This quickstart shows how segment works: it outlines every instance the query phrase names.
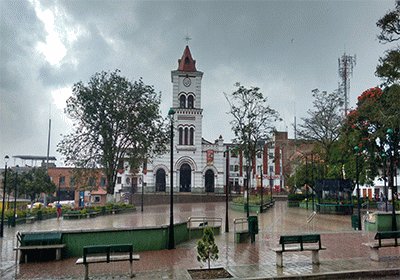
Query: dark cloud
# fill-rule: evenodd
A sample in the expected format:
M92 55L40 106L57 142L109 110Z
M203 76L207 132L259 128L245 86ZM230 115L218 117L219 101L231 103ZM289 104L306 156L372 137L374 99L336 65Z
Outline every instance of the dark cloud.
M229 118L223 93L234 91L233 84L238 81L247 86L259 86L285 120L278 129L290 129L295 112L300 119L312 104L311 89L318 88L329 91L334 91L339 80L337 73L337 59L345 52L357 55L357 62L351 82L351 105L355 104L356 96L364 90L379 83L373 72L379 57L387 46L380 46L376 40L377 29L375 23L388 9L394 7L394 1L177 1L39 1L43 9L49 9L56 14L55 26L66 49L65 55L57 65L50 64L36 49L38 42L44 42L47 35L43 23L37 18L33 6L27 1L1 1L1 61L0 65L1 93L0 150L2 154L45 153L49 102L53 102L51 93L61 87L70 88L77 81L87 82L94 73L104 70L121 69L123 75L133 80L143 77L144 81L162 92L162 109L165 115L171 103L170 71L175 70L186 43L183 38L187 32L193 39L189 44L198 69L204 72L202 105L204 109L203 130L205 138L212 140L221 135L230 140ZM60 110L53 105L53 133L52 154L60 133L68 133L68 127ZM77 38L69 37L72 32Z

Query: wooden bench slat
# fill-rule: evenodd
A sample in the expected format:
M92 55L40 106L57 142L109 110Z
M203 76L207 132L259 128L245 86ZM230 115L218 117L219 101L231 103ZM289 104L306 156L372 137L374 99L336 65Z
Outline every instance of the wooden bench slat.
M32 250L49 249L55 249L62 248L66 247L66 244L52 244L50 245L35 245L25 246L15 247L14 250Z
M89 263L102 263L107 262L107 257L105 256L89 256L91 257L86 257L86 262ZM128 255L111 255L110 257L110 261L114 262L119 261L128 261L130 260L130 256ZM140 255L132 255L132 260L135 261L139 261L140 259ZM76 264L84 264L83 258L79 258L76 262Z

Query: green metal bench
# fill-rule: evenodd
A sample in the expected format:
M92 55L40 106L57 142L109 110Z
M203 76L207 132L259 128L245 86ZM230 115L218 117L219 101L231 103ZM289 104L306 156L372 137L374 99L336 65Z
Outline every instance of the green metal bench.
M400 231L385 231L383 232L377 232L374 238L375 242L365 243L364 245L368 246L370 249L370 256L371 260L378 261L379 261L379 248L388 247L396 247L400 245L399 243L400 235Z
M79 210L73 210L65 212L65 214L63 214L63 219L79 219L85 217L86 219L86 215L81 213Z
M28 256L30 252L33 258L34 254L46 250L55 250L55 256L56 260L61 260L62 254L62 250L66 245L62 243L62 232L41 232L27 233L23 233L17 232L17 245L14 249L16 252L16 258L18 261L18 251L21 251L20 263L23 259L26 264L28 261Z
M76 261L76 264L81 264L85 265L85 280L89 279L89 263L107 263L121 261L130 261L130 278L134 277L133 268L133 261L139 261L141 256L133 254L133 244L112 244L110 245L97 245L87 246L83 247L83 256Z
M279 241L280 247L272 250L276 252L276 264L279 268L283 266L283 252L291 252L312 251L312 264L319 264L319 250L325 250L326 248L322 246L321 242L321 238L319 234L306 234L304 235L289 235L281 236ZM287 245L295 245L293 246L285 246Z

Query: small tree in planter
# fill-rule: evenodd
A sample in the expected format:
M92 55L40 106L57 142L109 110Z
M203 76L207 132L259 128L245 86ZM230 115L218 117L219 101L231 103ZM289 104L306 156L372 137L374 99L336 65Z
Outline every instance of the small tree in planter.
M200 262L207 262L208 266L208 269L210 269L210 263L212 259L214 261L218 259L218 254L219 252L217 244L216 246L213 230L209 227L205 227L204 229L202 238L197 242L197 260Z

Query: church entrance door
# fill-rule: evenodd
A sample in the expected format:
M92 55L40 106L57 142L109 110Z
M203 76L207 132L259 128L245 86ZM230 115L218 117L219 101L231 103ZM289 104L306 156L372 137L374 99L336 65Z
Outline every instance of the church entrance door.
M166 174L164 169L158 169L156 173L156 192L165 192L166 190Z
M188 164L184 163L180 168L180 192L191 192L191 168Z
M214 178L214 172L210 169L206 171L205 176L205 192L214 192L215 183Z

